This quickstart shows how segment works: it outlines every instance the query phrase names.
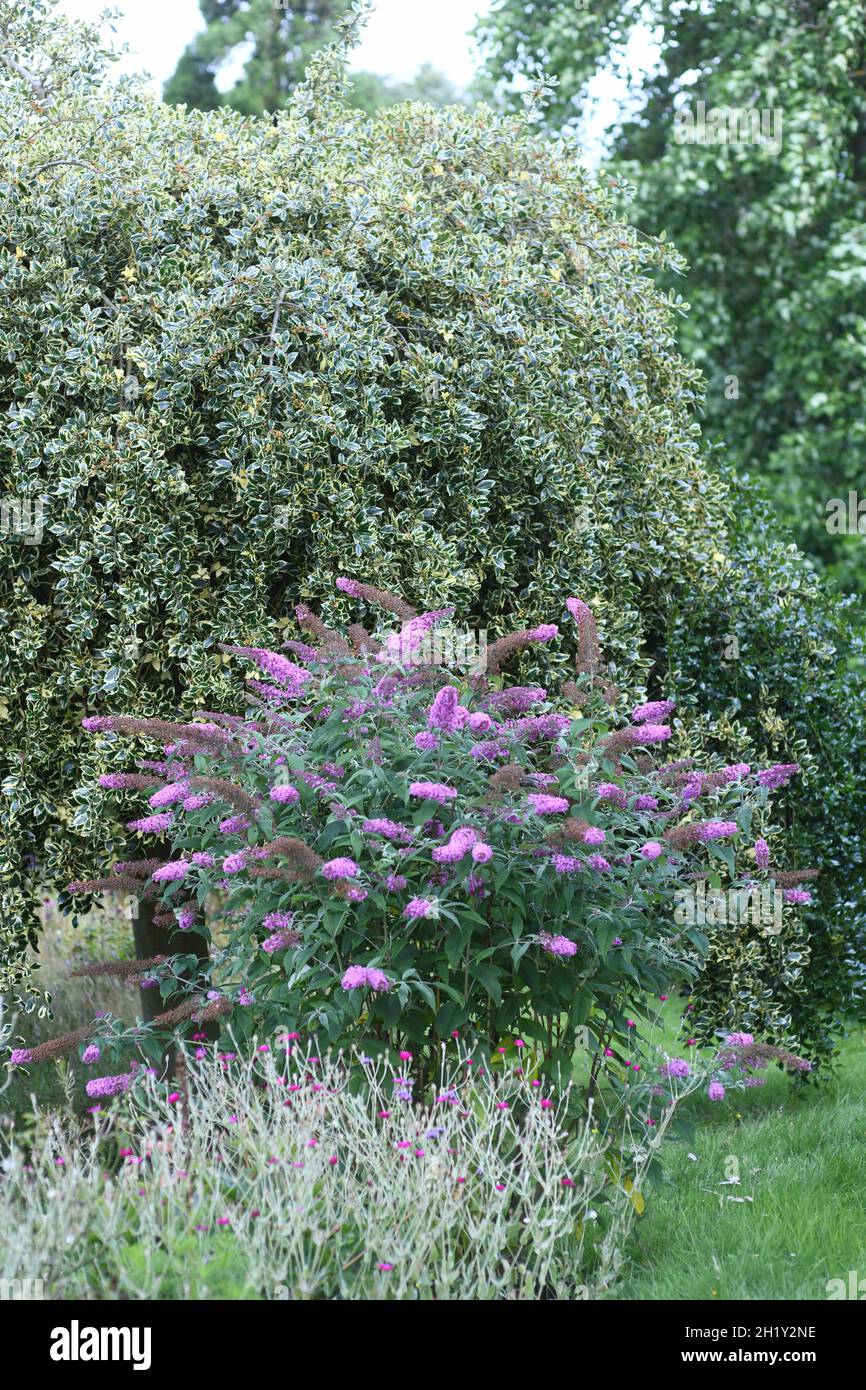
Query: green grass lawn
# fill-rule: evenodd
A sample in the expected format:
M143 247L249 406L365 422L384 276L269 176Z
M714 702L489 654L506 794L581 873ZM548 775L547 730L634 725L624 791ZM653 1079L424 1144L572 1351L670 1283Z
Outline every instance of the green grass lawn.
M850 1269L866 1280L866 1034L858 1028L843 1043L834 1078L828 1083L798 1087L776 1068L768 1069L766 1086L732 1094L722 1103L692 1102L690 1116L695 1122L695 1138L669 1145L664 1158L668 1181L648 1191L646 1211L637 1224L631 1262L613 1296L633 1300L686 1299L827 1299L826 1281L847 1276ZM672 1053L683 1054L666 1031L665 1037Z

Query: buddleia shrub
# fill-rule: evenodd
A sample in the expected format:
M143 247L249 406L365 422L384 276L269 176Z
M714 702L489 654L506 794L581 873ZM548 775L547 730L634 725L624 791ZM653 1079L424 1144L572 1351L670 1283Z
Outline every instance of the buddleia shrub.
M566 603L579 635L577 671L560 692L503 683L502 668L522 650L555 642L559 625L544 624L504 636L488 647L485 673L462 675L426 663L423 646L443 611L418 614L402 600L360 581L338 579L342 592L398 614L398 629L381 635L355 623L348 639L303 608L301 616L318 645L289 642L289 655L260 648L234 648L230 654L253 664L256 708L243 715L206 713L190 724L112 715L89 717L85 726L107 748L132 736L162 740L160 754L100 780L114 794L150 792L146 809L126 822L146 846L158 839L169 852L116 863L110 875L71 884L75 894L117 893L155 899L159 921L206 941L207 951L92 966L92 973L119 971L160 990L167 1005L150 1028L123 1029L110 1018L14 1059L20 1065L46 1060L68 1046L91 1047L108 1062L133 1041L159 1060L169 1036L196 1033L207 1020L230 1016L237 1038L287 1027L319 1048L351 1048L413 1059L429 1075L440 1040L454 1035L495 1054L516 1032L538 1068L560 1080L570 1074L577 1045L590 1049L593 1085L599 1068L632 1066L640 1025L675 988L696 994L688 1025L699 1039L741 1022L770 1039L789 1036L790 1003L803 984L808 951L795 911L811 899L807 886L782 889L770 946L743 959L755 1007L701 979L714 930L694 918L683 926L677 905L704 878L721 890L753 892L787 878L773 868L763 826L772 824L768 797L798 773L795 765L754 771L744 763L709 770L659 756L671 740L672 700L641 704L626 722L613 711L619 696L601 659L591 610L577 598ZM760 943L768 935L759 921L741 931ZM812 875L793 872L786 882L800 885Z
M428 609L454 604L476 630L539 624L569 591L592 602L613 674L663 695L682 659L685 698L717 724L715 749L730 761L742 754L731 728L738 698L760 761L801 761L800 746L815 746L812 709L828 746L846 624L817 602L782 680L773 642L753 651L743 694L703 699L690 623L720 638L729 628L732 583L750 591L755 612L813 583L799 560L742 547L730 484L701 462L694 409L701 379L674 351L675 301L654 286L673 253L622 223L608 180L592 181L570 142L549 140L523 115L405 105L370 119L342 104L339 55L314 59L310 78L275 124L224 110L206 113L159 105L132 82L104 83L100 45L89 33L28 0L3 19L6 49L18 65L0 64L0 448L13 524L0 545L0 728L3 985L28 990L29 944L39 946L31 906L43 880L61 884L125 850L95 787L104 752L82 740L81 717L123 712L168 718L236 704L241 686L221 642L274 648L296 631L290 612L297 600L316 600L329 623L347 616L333 579L356 565L375 583L415 594ZM850 915L829 886L817 917L835 1007L845 990L843 931ZM825 831L831 863L840 865L863 816L846 796ZM852 760L837 742L828 747L827 779L842 786ZM529 653L520 679L539 680L546 662ZM813 791L799 806L807 824L823 811ZM564 648L550 658L555 672L568 664Z

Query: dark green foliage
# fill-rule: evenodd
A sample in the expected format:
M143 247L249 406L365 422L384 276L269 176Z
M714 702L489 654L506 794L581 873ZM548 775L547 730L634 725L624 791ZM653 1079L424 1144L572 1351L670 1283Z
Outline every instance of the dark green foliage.
M571 0L504 0L483 23L490 79L528 70L538 60L560 81L547 116L554 127L578 116L583 86L596 67L607 63L618 40L646 17L661 35L661 63L636 93L636 115L619 131L614 145L615 159L637 186L637 202L629 216L652 235L664 229L691 266L681 290L693 307L680 332L684 351L707 372L706 432L722 439L735 466L761 475L799 544L822 561L846 588L866 592L866 506L852 530L828 531L828 503L853 491L865 502L863 365L866 268L863 211L866 194L866 11L861 0L815 0L791 6L759 0L657 0L640 7L627 0L594 0L583 10ZM701 102L713 108L765 109L779 119L780 148L749 143L678 143L674 115Z
M206 27L183 52L176 70L164 87L164 99L171 104L184 104L207 110L223 104L250 115L278 111L285 106L291 92L303 79L310 57L335 37L335 24L350 8L350 0L198 0ZM223 95L217 90L215 80L221 68L241 53L247 44L251 47L244 64L243 75Z

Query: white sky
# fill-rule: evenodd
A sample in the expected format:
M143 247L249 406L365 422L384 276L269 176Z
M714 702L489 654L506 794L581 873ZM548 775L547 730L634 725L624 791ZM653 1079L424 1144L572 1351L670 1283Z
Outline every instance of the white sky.
M474 66L469 33L478 15L489 8L490 0L375 0L375 8L366 26L362 42L356 50L352 66L403 79L412 78L421 64L427 61L446 73L459 88L469 84ZM155 78L154 89L159 94L164 81L172 74L181 51L203 25L197 0L116 0L124 16L116 24L117 37L129 45L130 53L122 65L126 70L147 71ZM60 0L60 8L70 16L94 21L107 6L107 0Z

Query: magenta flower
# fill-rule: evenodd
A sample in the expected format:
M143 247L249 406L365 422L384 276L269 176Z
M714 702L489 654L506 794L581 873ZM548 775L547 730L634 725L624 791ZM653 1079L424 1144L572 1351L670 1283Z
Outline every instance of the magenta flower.
M482 711L478 711L471 714L467 722L470 731L476 734L485 733L493 727L493 721L489 715Z
M240 872L246 867L246 856L244 852L233 853L225 857L222 863L222 868L225 874L232 874Z
M768 869L770 861L770 854L768 842L762 837L756 840L754 848L756 864L760 868L764 870Z
M32 1050L25 1048L23 1049L13 1049L10 1056L10 1065L14 1067L27 1065L31 1063L32 1059Z
M717 1081L712 1081L708 1087L707 1096L712 1101L718 1101L724 1099L725 1095L725 1089L723 1085Z
M270 789L269 796L270 800L276 803L283 804L293 804L299 801L300 795L296 788L288 784L279 784L274 786Z
M322 864L321 871L324 878L331 880L357 877L360 872L358 864L353 860L347 857L337 857Z
M758 772L757 777L761 786L770 789L775 789L785 785L795 775L800 771L799 764L777 764L767 769Z
M459 706L459 693L456 687L447 684L438 691L428 713L428 724L431 729L440 729L446 732L454 732L460 725L460 717L457 713Z
M473 860L477 863L484 864L489 862L493 857L494 852L491 846L483 842L479 842L473 845L471 853Z
M163 833L169 829L173 823L174 817L172 812L168 812L137 819L127 822L127 829L144 834L158 834Z
M812 896L810 892L800 888L795 887L784 890L783 895L784 901L792 904L807 905L812 902Z
M100 1048L94 1044L90 1044L84 1050L82 1057L82 1061L86 1064L92 1064L98 1061L101 1055Z
M187 861L180 860L168 863L155 870L152 877L155 882L165 882L178 881L184 878L189 871L190 865Z
M385 992L390 989L391 983L387 976L381 970L356 965L348 967L342 978L341 984L343 989L348 991L359 988L368 987L375 992Z
M553 796L545 793L528 794L527 799L538 816L562 813L569 811L570 802L565 798Z
M414 738L415 747L420 751L435 751L439 746L439 741L433 733L428 730L417 733Z
M441 804L458 795L456 790L442 783L422 781L417 781L410 784L409 789L410 795L418 798L436 801Z
M409 901L403 910L403 916L409 919L423 918L436 916L438 911L438 902L434 899L415 897Z
M598 799L612 802L621 808L627 807L628 798L626 793L622 788L610 783L600 783L595 790L595 794Z
M149 799L149 803L152 807L157 808L173 804L188 794L189 790L186 782L178 781L167 785L156 791Z
M603 856L599 854L592 854L587 857L587 864L598 872L604 872L609 870L611 866L608 860Z
M92 1098L109 1097L127 1091L134 1078L134 1073L130 1072L117 1075L109 1075L89 1080L86 1084L85 1089L88 1096Z
M562 935L552 935L546 932L540 934L538 939L543 949L549 954L560 957L571 957L577 953L578 947L576 943Z
M641 794L635 799L634 808L637 811L654 810L658 809L659 804L658 800L654 796L647 794Z
M555 871L560 874L567 874L581 871L581 861L573 856L569 856L557 853L552 856L551 862Z
M647 723L630 731L632 742L636 744L648 744L666 742L671 738L671 730L669 725Z
M590 845L599 845L605 842L606 836L605 831L599 827L590 826L583 832L583 843Z
M731 837L739 832L739 828L735 821L711 820L700 825L698 832L698 838L703 842L707 842Z
M640 848L639 853L644 859L651 860L657 859L663 853L663 847L658 841L648 841Z
M415 834L413 829L405 827L394 821L386 818L373 818L364 821L362 827L364 833L382 837L398 844L408 844L413 841Z
M690 1074L690 1066L684 1059L674 1058L668 1060L662 1067L663 1073L670 1076L680 1078L687 1078Z
M655 701L639 705L632 711L632 720L637 723L663 721L671 714L676 707L676 701L667 700Z

